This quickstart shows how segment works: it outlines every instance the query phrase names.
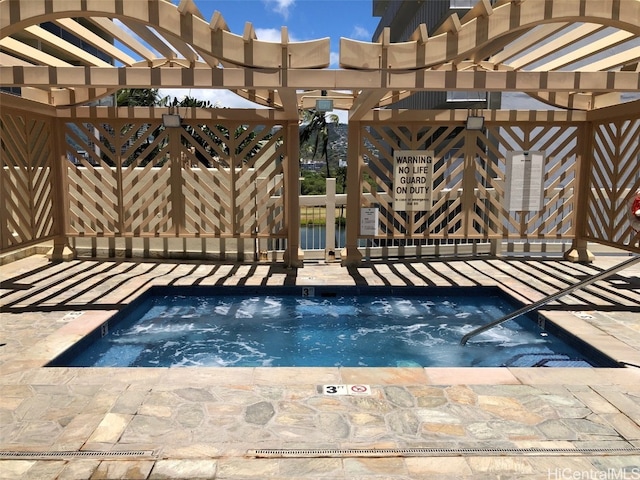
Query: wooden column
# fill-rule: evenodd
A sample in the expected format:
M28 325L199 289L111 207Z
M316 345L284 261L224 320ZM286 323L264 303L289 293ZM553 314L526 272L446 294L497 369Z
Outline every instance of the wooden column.
M475 192L476 182L475 172L476 168L475 161L475 148L478 141L478 131L466 129L464 133L464 160L461 205L463 216L464 225L463 230L465 238L469 238L470 233L473 231L473 214L476 202Z
M51 168L52 193L54 206L53 211L54 229L55 233L54 246L47 254L51 261L58 262L72 260L76 254L74 250L70 247L67 235L69 220L68 214L69 206L67 179L67 168L66 145L63 122L54 118L51 122L51 129L54 140L53 149L54 153Z
M584 147L578 152L576 160L576 181L574 195L575 199L574 208L574 237L571 248L564 255L564 259L573 262L585 262L589 263L593 261L595 257L587 248L586 232L587 228L587 217L589 193L589 174L591 170L591 165L593 157L592 150L594 131L593 122L585 122L580 131L578 143Z
M304 256L300 248L300 212L299 195L300 191L299 186L299 141L298 122L289 120L286 124L286 155L284 163L284 181L285 187L284 192L285 214L287 237L287 247L283 255L283 259L286 266L293 268L302 267Z
M325 261L331 261L335 260L335 231L336 219L335 215L336 201L336 178L326 178L326 196L325 235Z
M176 237L181 237L185 229L185 210L183 188L181 148L181 137L182 127L167 127L169 139L170 171L171 203L172 205L172 219L174 224L175 234Z
M358 248L358 240L360 220L360 206L361 186L360 129L361 123L356 121L350 121L348 125L347 171L347 175L346 240L345 251L342 255L342 266L355 266L361 263L362 255Z

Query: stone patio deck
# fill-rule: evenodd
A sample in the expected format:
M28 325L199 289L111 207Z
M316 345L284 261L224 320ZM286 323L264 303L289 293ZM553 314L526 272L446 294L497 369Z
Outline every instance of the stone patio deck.
M313 479L410 479L511 478L552 479L575 478L640 478L640 267L631 268L548 306L544 314L627 366L619 369L503 368L43 368L44 364L151 285L497 285L522 300L533 301L629 257L600 255L591 266L555 260L509 259L467 259L370 263L349 270L336 264L310 264L297 271L270 264L234 264L129 260L79 260L54 264L37 254L0 267L3 314L0 329L0 451L15 454L0 460L0 479ZM368 396L326 396L318 388L324 384L370 384L373 393ZM73 452L65 457L47 458L43 452ZM255 459L255 450L276 451ZM81 457L76 452L102 452ZM298 449L313 449L304 456Z

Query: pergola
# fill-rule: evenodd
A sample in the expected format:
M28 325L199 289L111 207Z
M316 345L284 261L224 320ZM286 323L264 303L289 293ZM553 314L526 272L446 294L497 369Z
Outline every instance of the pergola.
M382 205L387 219L384 237L504 238L510 235L544 238L567 236L574 239L573 259L585 260L587 239L635 250L626 208L629 193L640 187L640 102L621 102L622 94L640 93L640 0L516 0L480 1L462 18L452 14L434 33L421 24L408 42L390 43L387 29L375 43L340 39L340 69L330 69L330 42L328 38L292 43L283 27L279 43L260 41L249 22L241 34L231 33L219 11L207 21L193 0L181 0L177 6L166 0L135 1L115 0L0 0L0 87L20 90L19 95L0 94L2 154L2 252L56 238L56 256L62 258L69 236L182 237L239 238L274 235L287 238L286 263L299 266L299 207L297 194L299 110L314 108L323 94L333 100L333 107L349 111L347 217L359 220L361 206ZM157 212L169 205L194 225L179 219L151 228L151 219L136 227L127 222L126 205L139 200L127 197L128 187L143 179L126 181L129 155L124 152L136 139L111 149L109 181L104 170L91 174L68 162L69 123L91 123L98 139L131 129L122 125L159 124L162 113L174 113L166 108L98 107L94 102L123 88L229 89L258 105L254 110L190 109L178 112L188 125L254 123L281 127L282 146L261 162L251 165L250 180L272 196L280 188L283 204L264 213L247 199L236 202L244 164L231 160L217 170L215 184L226 189L231 217L215 206L216 222L229 228L208 224L211 212L193 221L201 210L197 176L175 175L189 149L182 148L179 129L165 132L172 169L163 180L144 187L161 192L161 185L184 193L157 206ZM435 216L398 215L384 195L386 161L370 168L377 161L362 141L373 128L379 136L409 150L435 149L453 134L459 138L447 148L447 158L458 156L461 162L441 167L454 181L455 198L445 180L433 207L460 223L460 228L429 230ZM572 165L559 167L551 160L546 167L545 188L557 204L567 201L570 205L537 215L500 211L503 184L488 185L502 175L506 135L516 129L525 133L511 135L522 149L539 148L536 142L573 144L571 151L557 153ZM489 133L461 131L470 110L420 112L392 110L390 105L419 91L449 91L524 92L555 107L545 111L482 111ZM348 223L345 263L359 262L357 221ZM476 184L469 172L492 157L497 167ZM84 42L84 49L42 27L46 21ZM425 144L425 129L447 128L443 139ZM362 180L364 173L380 178L378 191L368 191ZM283 168L265 173L265 181L257 172L278 157ZM100 163L111 144L103 144L95 163ZM155 208L151 198L142 201L142 211ZM481 215L475 206L481 198L488 202ZM251 216L254 224L246 229L240 224ZM134 175L150 175L147 166Z

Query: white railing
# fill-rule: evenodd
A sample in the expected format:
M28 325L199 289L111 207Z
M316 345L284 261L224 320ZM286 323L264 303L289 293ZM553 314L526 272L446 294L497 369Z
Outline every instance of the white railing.
M480 239L415 239L408 238L403 240L362 238L358 242L365 258L375 258L413 256L462 256L490 254L495 255L529 255L560 256L571 246L571 238L551 240L501 239L484 240ZM300 245L306 260L331 260L339 258L346 241L346 194L336 194L335 179L327 178L326 195L300 195L301 222L300 231ZM574 194L572 188L566 189L555 189L561 200ZM486 195L493 196L499 194L493 189L486 189ZM373 196L364 193L364 197L374 202ZM447 190L439 195L451 194ZM382 192L381 196L389 197ZM463 195L461 190L457 195ZM479 200L481 195L477 193Z

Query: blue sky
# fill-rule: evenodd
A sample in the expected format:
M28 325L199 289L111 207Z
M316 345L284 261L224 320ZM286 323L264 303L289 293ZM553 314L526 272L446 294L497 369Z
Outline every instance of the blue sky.
M338 68L339 42L341 36L356 40L370 41L380 19L372 16L372 0L193 0L206 19L210 20L215 10L220 11L231 32L239 35L243 34L245 23L251 21L259 40L280 42L281 26L287 26L290 41L302 41L329 37L331 41L331 68ZM180 97L188 94L195 97L206 99L225 107L248 107L255 106L229 92L219 90L199 91L172 90L160 92ZM341 116L341 121L345 121L346 114Z
M227 22L231 32L242 35L245 23L248 21L252 23L260 40L279 41L281 27L286 26L292 42L331 37L331 49L333 53L338 54L340 36L359 40L370 41L379 19L372 16L372 0L198 0L194 0L206 19L209 19L215 10L220 11Z

